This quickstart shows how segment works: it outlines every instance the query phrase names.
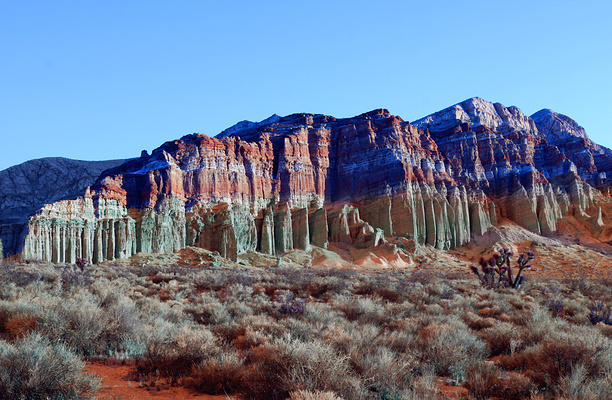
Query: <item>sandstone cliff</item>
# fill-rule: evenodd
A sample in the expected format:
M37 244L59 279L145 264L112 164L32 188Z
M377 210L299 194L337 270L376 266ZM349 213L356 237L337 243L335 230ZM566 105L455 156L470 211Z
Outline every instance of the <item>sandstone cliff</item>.
M273 116L259 123L243 121L214 138L199 133L166 143L152 152L103 172L83 199L51 204L31 218L23 252L24 258L68 262L82 256L97 261L127 257L137 252L171 252L188 245L204 247L232 260L244 252L255 251L278 255L295 248L307 250L312 246L326 248L329 243L339 243L357 248L371 248L383 245L389 238L396 237L444 250L462 246L506 218L540 235L555 235L561 219L571 217L590 225L602 237L602 226L610 225L609 216L601 207L602 192L607 193L607 176L612 166L612 152L589 141L579 126L566 117L545 110L527 118L518 108L494 104L475 97L410 124L382 109L344 119L312 114L295 114L285 117Z

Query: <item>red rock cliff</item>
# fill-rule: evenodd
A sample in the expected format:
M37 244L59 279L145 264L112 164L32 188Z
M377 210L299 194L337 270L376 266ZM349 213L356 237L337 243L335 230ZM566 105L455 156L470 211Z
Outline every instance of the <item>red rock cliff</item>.
M503 216L536 233L546 235L556 233L559 219L575 217L602 234L609 218L598 205L598 196L607 191L607 177L612 165L612 152L591 142L575 122L552 112L540 112L528 118L518 109L473 98L410 124L382 109L344 119L312 114L295 114L284 117L274 116L260 123L243 121L214 138L200 134L187 135L103 173L87 193L98 204L116 204L126 209L117 216L104 217L105 208L91 209L81 225L105 239L96 244L87 244L82 233L50 227L62 223L57 217L67 205L52 207L31 220L31 235L27 238L25 252L29 258L42 257L38 249L50 248L45 243L51 240L55 262L66 260L94 251L96 260L128 255L132 252L170 251L189 244L207 247L233 259L241 252L256 250L272 254L296 247L308 249L311 243L322 246L335 241L361 246L380 245L386 237L401 236L445 250L468 243L474 235L482 235ZM113 244L114 237L125 237L129 244Z

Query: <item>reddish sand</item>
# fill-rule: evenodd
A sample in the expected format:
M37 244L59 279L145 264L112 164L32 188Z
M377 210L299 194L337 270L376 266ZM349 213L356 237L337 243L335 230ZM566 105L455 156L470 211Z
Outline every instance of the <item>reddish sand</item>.
M444 399L453 400L457 400L464 399L468 398L468 391L464 386L451 385L446 382L444 378L437 378L436 383L439 389L440 393Z
M181 386L170 386L167 381L163 379L147 382L141 382L138 376L136 375L128 364L116 363L111 363L104 361L97 362L87 362L85 369L86 372L99 376L102 380L96 399L150 400L155 399L163 400L178 399L217 400L225 400L234 398L223 395L215 396L196 393Z
M195 393L181 386L170 386L164 379L146 383L140 381L129 364L103 361L87 362L85 371L98 376L103 379L96 399L152 400L157 399L161 400L180 399L213 400L236 400L235 397L220 395L215 396ZM438 378L436 382L442 394L449 399L458 399L465 398L468 390L463 387L450 385L442 378Z

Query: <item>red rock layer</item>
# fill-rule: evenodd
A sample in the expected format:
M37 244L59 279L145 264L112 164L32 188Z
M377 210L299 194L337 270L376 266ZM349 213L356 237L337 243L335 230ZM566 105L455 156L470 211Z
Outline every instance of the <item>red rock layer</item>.
M194 134L166 143L149 155L132 160L117 168L107 171L92 188L92 196L119 200L127 207L154 208L160 197L174 196L193 204L201 202L236 201L254 205L263 205L273 199L305 207L316 196L326 202L367 198L388 194L405 186L406 182L417 181L454 184L447 172L447 163L429 134L419 130L398 117L392 116L385 110L377 110L351 119L336 119L319 115L298 114L286 117L255 132L244 132L244 138L233 136L220 139Z

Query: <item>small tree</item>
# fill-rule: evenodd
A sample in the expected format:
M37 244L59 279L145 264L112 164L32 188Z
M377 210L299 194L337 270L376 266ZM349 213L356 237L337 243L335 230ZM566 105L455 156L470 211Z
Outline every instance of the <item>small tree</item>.
M488 260L481 258L479 262L480 270L476 265L471 265L471 269L479 278L483 285L492 288L503 286L510 287L518 289L524 281L524 277L522 274L525 269L531 269L529 262L535 258L534 252L530 251L526 253L521 253L517 262L518 271L515 277L513 273L510 260L513 255L512 251L505 247L500 253L496 253Z

